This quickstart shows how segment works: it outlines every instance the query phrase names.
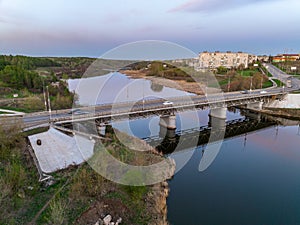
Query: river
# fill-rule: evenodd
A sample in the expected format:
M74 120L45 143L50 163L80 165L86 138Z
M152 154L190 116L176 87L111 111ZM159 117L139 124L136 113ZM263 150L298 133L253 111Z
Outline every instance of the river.
M294 125L288 126L274 125L267 128L232 138L224 140L217 156L210 166L204 172L199 172L199 164L206 146L200 146L193 149L187 149L172 156L175 160L180 161L180 156L189 154L190 158L182 169L177 171L173 178L169 181L170 193L167 203L168 207L168 221L174 225L248 225L260 225L264 224L277 225L285 225L300 224L300 181L299 177L300 171L300 133L299 126ZM115 123L114 126L132 135L142 138L159 135L159 118L155 116L145 119ZM208 121L208 110L182 113L176 117L177 131L207 125ZM152 90L150 81L141 81L145 84L143 96L152 96L167 97L176 94L180 95L188 93L178 92L165 87ZM234 112L227 112L227 120L245 117L238 110ZM132 100L141 98L141 92L136 92L141 89L141 82L136 88L131 90ZM98 104L113 101L114 97L106 97L103 102L97 100ZM133 81L119 75L124 83ZM124 91L123 98L127 98L126 89L119 87ZM81 97L83 102L88 103L88 100ZM118 85L123 82L117 81ZM114 86L115 81L110 85ZM108 88L106 93L110 93Z

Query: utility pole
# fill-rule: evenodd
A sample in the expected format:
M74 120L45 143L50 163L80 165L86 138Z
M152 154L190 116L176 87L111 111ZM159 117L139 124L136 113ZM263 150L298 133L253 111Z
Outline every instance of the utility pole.
M230 92L230 77L229 75L228 88L228 92Z
M145 102L144 97L144 78L143 80L142 83L143 81L142 87L143 85L143 100L142 98L143 104L143 109L144 111L144 106Z
M47 103L45 89L44 80L42 80L43 82L43 93L44 99L45 111L49 110L47 108Z
M51 116L51 105L49 93L48 86L45 88L47 88L48 102L49 111L50 121L52 119Z

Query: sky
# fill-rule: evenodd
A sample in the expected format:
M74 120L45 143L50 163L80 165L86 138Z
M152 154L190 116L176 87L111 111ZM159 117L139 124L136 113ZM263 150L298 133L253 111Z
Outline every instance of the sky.
M197 53L207 50L212 51L242 51L257 54L275 55L279 53L300 53L300 0L150 0L63 0L0 0L0 54L18 54L36 56L85 56L98 57L113 48L131 42L146 40L160 40L173 42L183 46Z

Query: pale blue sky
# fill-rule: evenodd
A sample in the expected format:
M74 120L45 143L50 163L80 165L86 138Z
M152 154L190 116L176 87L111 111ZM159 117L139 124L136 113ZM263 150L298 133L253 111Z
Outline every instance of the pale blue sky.
M0 0L0 54L19 54L43 56L47 55L64 56L99 56L109 49L128 42L144 40L161 40L174 42L190 49L194 52L220 50L244 51L257 54L276 54L282 52L300 52L300 0L294 0L163 0L111 0L107 1L95 0Z

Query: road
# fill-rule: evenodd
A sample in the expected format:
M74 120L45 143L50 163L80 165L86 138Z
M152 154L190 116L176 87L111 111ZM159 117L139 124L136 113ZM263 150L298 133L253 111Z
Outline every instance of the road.
M284 72L275 66L269 63L266 63L262 65L272 74L272 76L284 83L286 83L288 78L291 78L292 87L295 88L300 88L300 80L296 78L295 78L288 74Z
M246 93L236 92L232 92L217 94L206 96L189 96L173 98L167 100L172 101L173 105L164 105L164 99L154 99L150 100L135 102L120 103L111 105L110 104L94 106L95 107L86 107L72 113L72 110L59 110L51 113L51 120L50 117L50 113L46 112L31 114L27 114L22 118L26 126L34 126L40 124L47 123L50 121L56 121L78 119L78 120L83 119L83 120L87 117L95 118L100 115L102 116L117 115L125 114L129 112L135 112L142 113L146 111L164 110L171 109L175 109L175 110L179 107L183 107L197 105L206 105L218 102L220 103L233 100L239 100L250 99L260 97L270 96L294 90L293 88L273 88L263 92L260 90L254 90L250 92Z

